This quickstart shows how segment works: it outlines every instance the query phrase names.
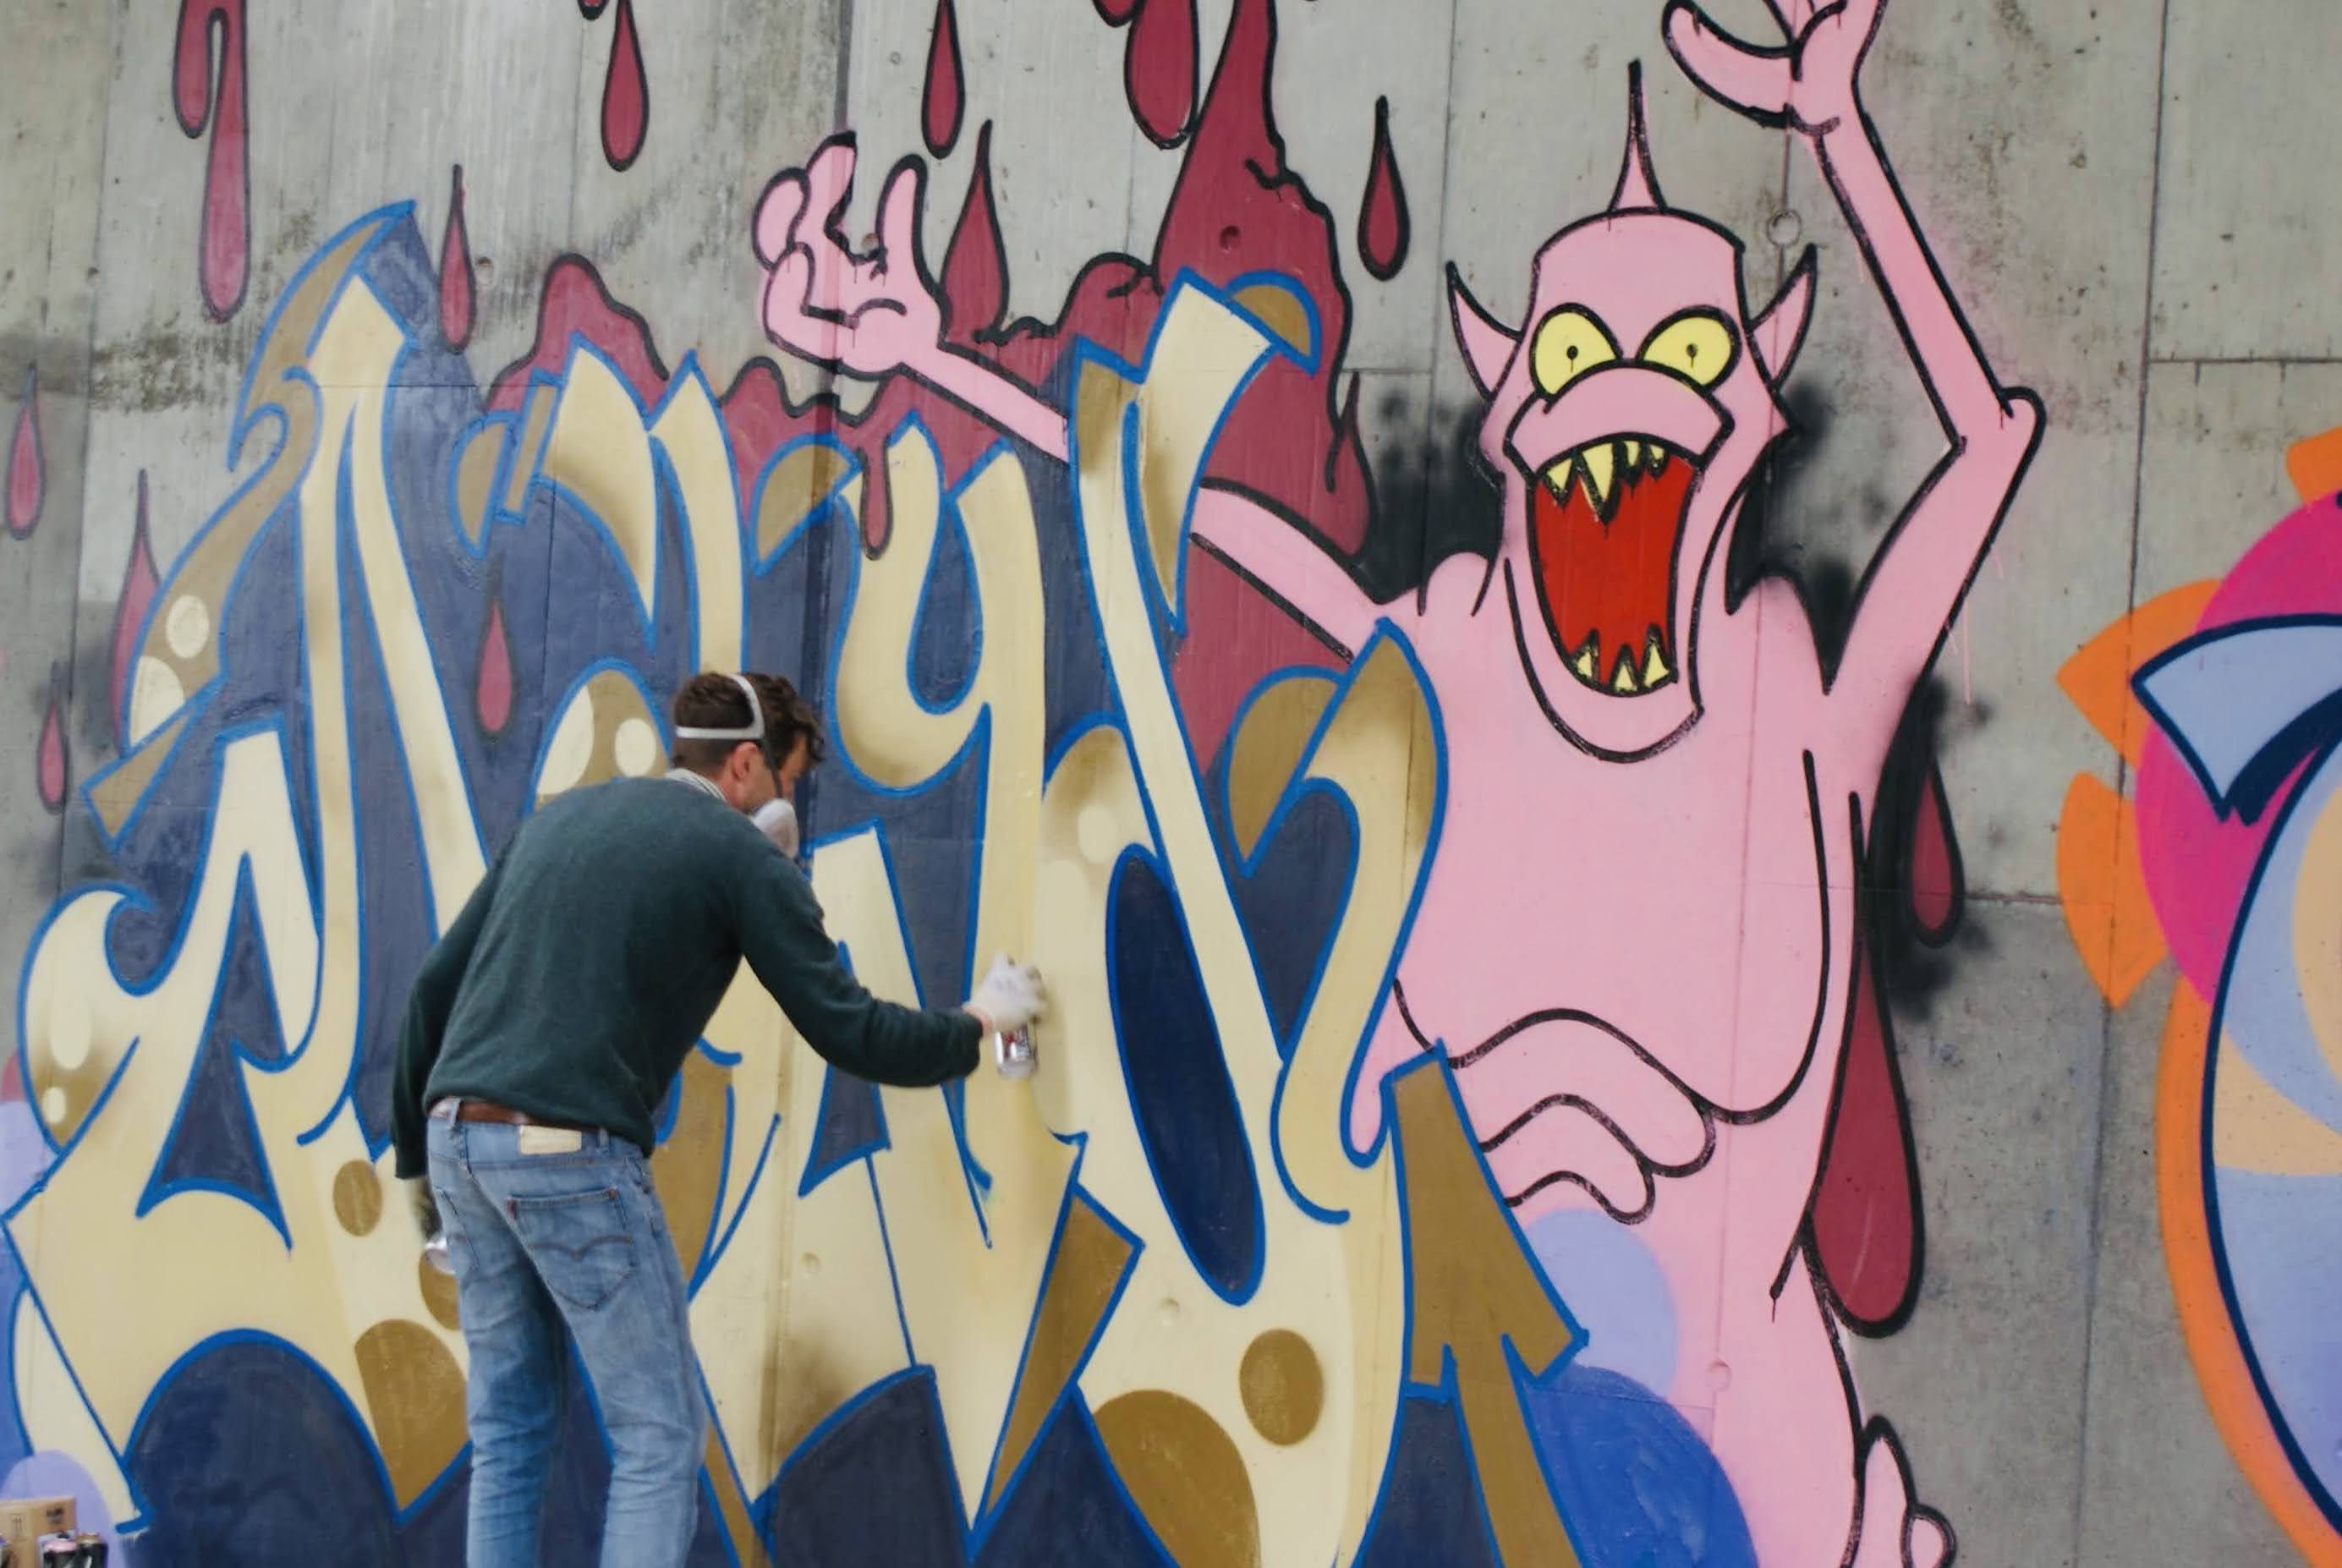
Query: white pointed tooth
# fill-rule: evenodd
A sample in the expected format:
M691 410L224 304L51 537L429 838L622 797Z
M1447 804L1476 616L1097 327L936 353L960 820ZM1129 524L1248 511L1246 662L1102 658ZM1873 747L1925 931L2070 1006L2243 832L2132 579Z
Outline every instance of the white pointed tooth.
M1643 447L1640 442L1629 439L1624 443L1624 461L1630 473L1641 464Z
M1621 659L1612 682L1612 690L1623 694L1633 694L1640 690L1631 655Z
M1573 477L1575 464L1574 454L1566 454L1545 469L1543 477L1559 499L1566 501Z
M1573 667L1580 677L1589 682L1597 682L1596 659L1599 637L1589 637L1586 645L1579 650L1573 662Z
M1655 444L1649 449L1649 471L1656 474L1664 472L1670 457L1666 448Z
M1642 675L1643 684L1646 689L1656 686L1668 678L1672 672L1661 654L1657 642L1655 638L1648 644Z
M1599 443L1581 449L1579 461L1586 473L1586 484L1589 497L1598 506L1606 505L1613 489L1616 468L1616 446L1608 443Z

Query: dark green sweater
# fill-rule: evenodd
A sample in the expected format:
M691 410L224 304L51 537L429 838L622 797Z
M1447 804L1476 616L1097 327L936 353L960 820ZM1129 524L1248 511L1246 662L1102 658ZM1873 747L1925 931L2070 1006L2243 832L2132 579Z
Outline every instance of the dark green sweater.
M406 1012L391 1097L395 1169L402 1179L425 1173L426 1107L449 1094L489 1100L544 1122L610 1131L650 1152L656 1108L745 959L803 1038L828 1061L857 1077L895 1086L928 1086L966 1074L979 1064L980 1024L963 1010L916 1011L873 997L846 970L806 877L737 811L688 782L656 778L616 780L555 797L527 818L419 969Z

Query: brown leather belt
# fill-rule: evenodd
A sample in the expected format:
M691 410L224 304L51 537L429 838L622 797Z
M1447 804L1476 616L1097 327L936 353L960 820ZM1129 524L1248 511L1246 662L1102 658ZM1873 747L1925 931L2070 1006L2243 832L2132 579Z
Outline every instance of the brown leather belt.
M455 1101L455 1118L463 1123L483 1122L515 1125L559 1127L565 1130L586 1131L565 1124L545 1121L495 1103L465 1097Z

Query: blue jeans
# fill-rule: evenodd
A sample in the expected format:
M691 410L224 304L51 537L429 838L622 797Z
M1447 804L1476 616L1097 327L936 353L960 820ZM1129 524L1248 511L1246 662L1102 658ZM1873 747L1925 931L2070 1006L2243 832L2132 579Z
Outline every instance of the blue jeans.
M643 1154L628 1141L589 1132L575 1152L523 1153L525 1144L560 1140L562 1135L494 1122L455 1122L443 1103L427 1126L430 1182L441 1213L469 1357L467 1417L472 1450L466 1557L470 1568L538 1568L542 1498L560 1422L565 1351L574 1342L593 1391L612 1454L600 1562L603 1568L673 1568L685 1563L697 1523L697 1485L706 1443L706 1413L689 1332L686 1283Z

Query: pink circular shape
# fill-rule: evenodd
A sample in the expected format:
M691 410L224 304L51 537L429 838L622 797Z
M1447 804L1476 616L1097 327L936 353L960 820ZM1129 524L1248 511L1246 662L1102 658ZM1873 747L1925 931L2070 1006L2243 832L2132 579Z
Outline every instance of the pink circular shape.
M2207 998L2216 996L2236 918L2277 813L2274 804L2253 824L2217 818L2193 775L2167 738L2157 729L2147 737L2137 791L2139 839L2146 881L2162 931L2182 973ZM2271 615L2342 613L2342 507L2331 496L2297 509L2248 550L2210 600L2197 625L2199 632Z

